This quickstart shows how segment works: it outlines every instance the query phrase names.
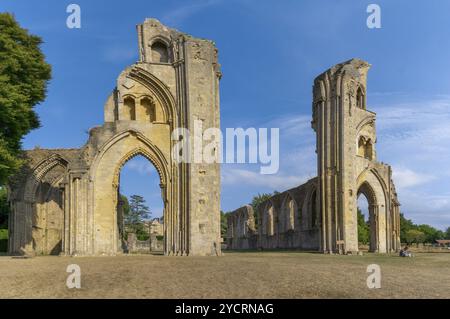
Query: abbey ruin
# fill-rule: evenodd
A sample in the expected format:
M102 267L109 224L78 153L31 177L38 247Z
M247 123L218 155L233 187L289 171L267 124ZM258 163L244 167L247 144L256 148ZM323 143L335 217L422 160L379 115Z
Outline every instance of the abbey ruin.
M400 214L396 191L392 179L392 171L389 165L377 162L375 149L376 137L375 123L376 114L366 109L367 75L370 65L358 59L353 59L333 67L317 77L313 84L312 127L316 134L316 145L318 177L310 180L304 184L275 195L258 206L256 213L250 205L239 208L228 216L227 246L232 249L261 249L294 248L320 251L326 253L353 253L358 251L357 197L363 193L369 202L370 245L369 251L383 253L400 250Z
M125 163L136 155L143 155L154 165L159 174L162 200L164 204L164 254L169 255L220 255L220 164L180 163L173 160L173 144L177 142L170 137L175 128L192 129L194 120L202 120L204 128L220 128L219 95L219 82L221 75L216 48L213 42L195 38L165 26L155 19L148 19L137 27L140 60L123 71L117 79L117 85L104 106L104 125L90 129L88 142L81 149L37 149L26 152L27 164L9 186L9 199L11 207L9 249L9 254L32 255L114 255L122 252L122 240L119 235L117 207L120 170Z
M171 134L177 128L193 129L194 121L201 121L204 128L220 128L219 85L221 74L217 50L213 42L196 38L167 27L154 19L146 19L137 29L139 44L139 61L124 70L117 79L117 85L104 105L104 125L90 129L88 142L79 149L36 149L25 152L26 164L8 186L9 200L12 212L9 219L9 253L13 255L115 255L123 252L123 239L120 235L119 200L120 170L127 161L138 155L144 156L155 166L160 178L161 195L164 205L163 230L165 255L221 255L220 214L220 163L180 163L174 160L173 145L180 141ZM399 250L399 205L392 177L391 167L376 160L375 114L366 109L366 82L369 63L354 59L333 67L315 79L313 90L312 125L317 137L318 176L305 184L276 195L259 206L255 213L250 205L239 208L228 217L227 247L234 249L279 248L295 248L321 251L326 253L358 251L357 217L357 197L363 193L369 201L370 229L370 251L383 253Z

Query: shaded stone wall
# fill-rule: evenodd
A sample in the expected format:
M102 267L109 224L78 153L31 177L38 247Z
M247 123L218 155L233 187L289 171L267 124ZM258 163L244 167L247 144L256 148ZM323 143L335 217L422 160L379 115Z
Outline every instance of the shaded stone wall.
M149 239L144 241L138 240L134 233L129 233L125 249L127 253L146 253L163 252L164 244L163 240L157 238L155 234L150 235Z
M318 250L320 241L319 226L320 224L318 211L313 203L317 201L315 194L315 190L317 186L317 179L312 179L306 183L297 187L275 195L269 199L261 203L255 215L252 207L248 205L242 207L230 213L227 217L228 222L227 245L227 249L293 249ZM258 221L255 226L255 219Z
M258 239L255 223L254 214L252 206L246 205L234 211L227 216L227 234L226 243L228 249L256 249L258 246L257 238Z

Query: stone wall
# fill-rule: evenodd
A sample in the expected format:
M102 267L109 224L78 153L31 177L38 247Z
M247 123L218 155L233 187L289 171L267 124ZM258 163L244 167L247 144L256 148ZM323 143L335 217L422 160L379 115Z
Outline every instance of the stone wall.
M317 186L317 180L313 179L299 186L277 194L260 204L255 216L252 206L246 205L230 213L227 217L228 224L227 243L227 249L293 249L318 250L319 246L319 221L318 211L315 205L317 201L315 194L315 190ZM258 221L255 225L255 219Z
M227 249L233 249L237 250L242 249L256 249L258 246L258 238L256 229L253 209L251 205L246 205L234 211L227 216L227 234L226 239Z
M150 235L149 239L144 241L138 240L134 233L129 233L127 239L125 252L130 253L162 253L164 249L164 241L154 234Z

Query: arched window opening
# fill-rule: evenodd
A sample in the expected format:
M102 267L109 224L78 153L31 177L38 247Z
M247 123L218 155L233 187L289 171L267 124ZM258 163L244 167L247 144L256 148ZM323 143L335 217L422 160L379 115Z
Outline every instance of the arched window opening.
M373 148L372 141L369 139L366 143L365 151L364 156L367 159L372 160Z
M124 119L127 120L136 120L135 99L134 101L134 98L129 96L124 99Z
M138 155L125 163L120 172L117 205L118 237L120 241L120 246L124 252L142 252L162 254L164 245L164 204L162 199L159 174L151 162L145 157Z
M358 87L356 99L357 105L357 107L362 109L366 109L365 106L365 100L364 93L361 87Z
M372 160L373 158L373 147L372 140L370 139L365 138L364 136L360 136L359 140L358 141L358 155L367 159Z
M165 63L169 63L169 52L167 46L163 43L159 41L156 42L151 45L152 55L152 62Z
M144 112L142 113L145 114L145 118L144 116L145 121L149 121L151 123L156 121L156 115L154 102L149 98L147 96L140 100L141 106Z
M295 226L295 217L296 205L294 200L289 196L286 200L284 204L283 210L284 222L284 231L294 230Z
M274 215L274 211L273 206L269 206L271 207L267 210L267 235L269 236L273 236L275 232L274 229L275 224Z
M358 235L359 250L363 250L367 251L369 250L370 236L369 210L369 204L367 199L364 194L360 194L358 197L357 213Z
M375 236L376 230L376 220L375 216L376 206L376 201L375 196L372 189L369 184L365 182L360 187L357 194L357 226L358 236L359 250L372 252L376 251L376 240Z

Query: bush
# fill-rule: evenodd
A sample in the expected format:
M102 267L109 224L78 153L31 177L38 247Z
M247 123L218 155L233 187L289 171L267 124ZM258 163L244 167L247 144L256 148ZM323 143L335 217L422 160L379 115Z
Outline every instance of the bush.
M6 229L0 229L0 252L7 252L8 242L8 230Z

